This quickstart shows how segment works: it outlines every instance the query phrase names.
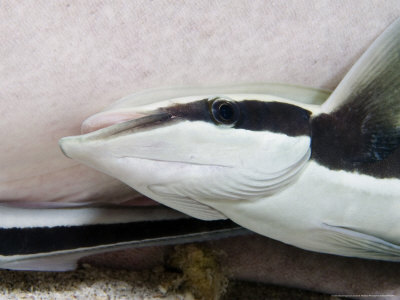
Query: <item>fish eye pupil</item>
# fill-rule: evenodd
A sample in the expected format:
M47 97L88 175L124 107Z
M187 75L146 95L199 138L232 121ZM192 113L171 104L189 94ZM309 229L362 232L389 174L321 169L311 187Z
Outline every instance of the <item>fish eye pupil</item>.
M239 119L240 115L240 109L238 103L230 99L219 98L215 98L210 100L210 112L214 121L218 124L220 124L232 126L236 124Z
M229 121L233 120L234 116L234 110L232 106L228 103L222 103L219 107L219 114L222 120Z

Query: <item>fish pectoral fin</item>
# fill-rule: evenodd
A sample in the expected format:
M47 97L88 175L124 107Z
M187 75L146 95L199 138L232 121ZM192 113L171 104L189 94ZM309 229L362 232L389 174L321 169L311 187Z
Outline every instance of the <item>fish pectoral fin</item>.
M375 236L360 232L351 228L331 225L324 223L323 226L329 231L327 243L332 249L340 249L344 256L349 256L362 257L370 259L394 261L400 261L400 245L394 244Z
M313 127L315 146L319 143L327 145L342 160L351 163L365 163L383 160L396 150L400 145L400 19L393 24L372 44L351 69L328 99L321 107L322 113L313 118Z
M160 185L152 185L147 188L154 193L160 196L162 200L155 200L165 205L195 218L208 221L212 220L216 220L227 219L227 217L217 210L209 206L185 196L170 193L164 186Z

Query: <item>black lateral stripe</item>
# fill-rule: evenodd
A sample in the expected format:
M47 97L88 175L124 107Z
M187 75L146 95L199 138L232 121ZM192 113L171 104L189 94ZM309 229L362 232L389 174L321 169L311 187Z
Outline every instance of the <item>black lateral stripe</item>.
M103 245L107 245L124 242L161 238L163 237L184 235L196 233L206 233L218 230L240 228L240 226L228 220L204 221L189 218L185 219L154 221L150 221L126 223L114 224L106 224L79 226L70 226L27 228L16 228L0 229L0 255L6 256L17 255L23 255L50 252Z
M298 106L286 103L276 102L272 101L268 102L256 100L245 100L235 102L239 106L240 118L233 128L255 131L267 131L285 134L289 136L294 136L311 135L310 120L311 112ZM205 99L183 104L179 104L159 110L173 115L172 121L177 118L192 121L202 121L210 123L215 123L211 115L209 101L208 99Z
M278 102L266 102L254 100L246 100L238 102L242 116L242 117L234 128L238 128L256 131L267 131L285 134L289 136L304 136L302 135L311 136L310 119L311 112L300 107L291 104Z

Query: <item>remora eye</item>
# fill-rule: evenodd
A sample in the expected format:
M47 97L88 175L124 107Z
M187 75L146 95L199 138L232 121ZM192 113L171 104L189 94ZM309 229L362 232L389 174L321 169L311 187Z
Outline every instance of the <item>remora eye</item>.
M214 120L218 123L226 125L234 125L239 119L240 113L238 104L234 101L220 98L217 98L212 101L211 106L211 113Z

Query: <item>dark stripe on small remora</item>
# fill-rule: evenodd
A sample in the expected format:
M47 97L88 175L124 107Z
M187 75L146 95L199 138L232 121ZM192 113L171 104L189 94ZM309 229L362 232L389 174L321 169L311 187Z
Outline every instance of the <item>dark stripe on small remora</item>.
M189 218L185 219L156 221L148 221L128 223L78 226L41 227L35 228L14 228L0 229L0 255L6 256L15 255L21 255L50 252L103 245L108 245L117 243L161 238L171 236L177 236L198 233L202 233L206 234L210 232L219 230L240 228L240 226L228 220L204 221Z

